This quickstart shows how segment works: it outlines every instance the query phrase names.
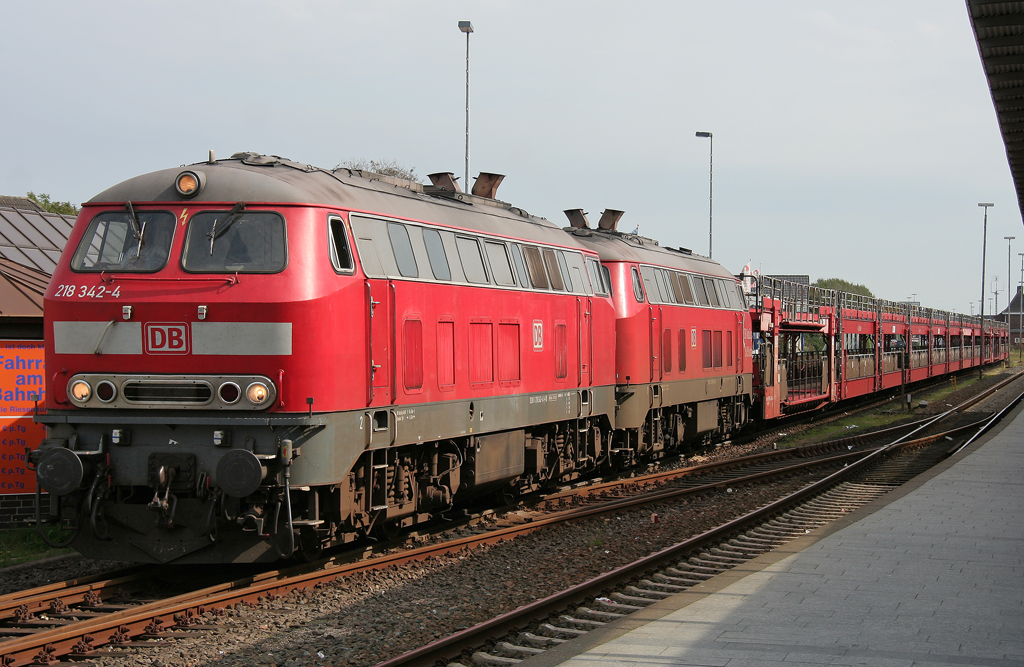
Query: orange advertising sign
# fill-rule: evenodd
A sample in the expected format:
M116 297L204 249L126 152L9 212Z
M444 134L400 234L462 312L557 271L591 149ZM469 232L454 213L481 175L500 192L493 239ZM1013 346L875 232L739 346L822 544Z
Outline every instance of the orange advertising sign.
M45 436L44 426L33 422L33 415L37 399L42 405L45 389L44 347L42 341L26 341L0 340L0 494L31 493L36 489L35 474L26 467L26 447L36 449Z

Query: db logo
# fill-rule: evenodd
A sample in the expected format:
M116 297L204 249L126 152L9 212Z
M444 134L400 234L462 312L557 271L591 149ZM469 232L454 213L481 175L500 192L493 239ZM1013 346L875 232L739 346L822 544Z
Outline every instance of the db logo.
M184 323L148 323L145 328L145 351L150 354L189 354L189 348L188 325Z

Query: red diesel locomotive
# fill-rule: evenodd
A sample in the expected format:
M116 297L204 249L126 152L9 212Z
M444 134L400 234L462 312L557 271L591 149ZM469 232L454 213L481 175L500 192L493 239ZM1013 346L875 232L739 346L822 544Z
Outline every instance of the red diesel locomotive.
M910 351L893 353L884 314L899 308L880 301L854 315L838 293L812 291L813 301L763 280L751 309L737 279L710 259L614 229L621 213L607 210L594 230L580 211L570 211L567 230L493 198L502 176L482 173L470 194L462 192L450 174L433 174L430 186L347 169L328 171L274 157L245 153L220 160L138 176L104 191L85 205L45 296L46 362L50 376L43 414L48 437L30 458L50 499L50 516L70 527L66 542L88 557L135 561L191 563L269 561L411 526L487 493L510 497L725 437L754 419L812 407L891 386L897 365L903 382L915 379ZM971 356L972 323L961 317L943 332L917 333L923 322L907 313L905 340L950 351L923 373L931 375L1005 357L1005 330L998 330L985 356ZM872 314L888 349L850 359L850 322ZM852 366L871 370L872 384L849 380ZM803 340L816 336L822 347L806 352Z

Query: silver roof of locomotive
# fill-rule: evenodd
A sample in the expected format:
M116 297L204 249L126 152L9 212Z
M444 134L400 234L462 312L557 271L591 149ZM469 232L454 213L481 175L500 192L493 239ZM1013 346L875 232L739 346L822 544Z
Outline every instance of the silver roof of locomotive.
M568 227L563 230L573 236L583 245L598 253L602 261L635 262L695 273L733 279L735 278L725 267L710 258L694 254L688 250L661 246L658 241L637 235L610 230Z
M578 245L555 224L506 203L466 193L455 193L439 188L362 171L342 168L331 171L273 156L242 153L227 159L161 170L134 177L105 190L89 200L88 204L132 202L137 205L146 202L177 203L207 202L230 203L238 202L275 204L286 203L329 206L405 219L426 221L452 227L556 245ZM202 173L205 183L199 194L189 198L181 197L173 187L177 175L186 170Z

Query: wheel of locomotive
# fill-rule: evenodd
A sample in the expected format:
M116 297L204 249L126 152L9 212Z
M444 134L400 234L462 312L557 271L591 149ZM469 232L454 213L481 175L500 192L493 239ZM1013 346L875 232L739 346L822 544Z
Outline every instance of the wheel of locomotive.
M323 552L323 543L312 526L303 526L299 528L294 557L301 562L311 562L319 558Z
M511 484L508 484L498 491L496 494L498 502L503 505L514 505L519 502L520 494L518 487Z
M396 540L402 533L401 519L387 519L382 517L374 531L376 537L381 540L390 541Z

